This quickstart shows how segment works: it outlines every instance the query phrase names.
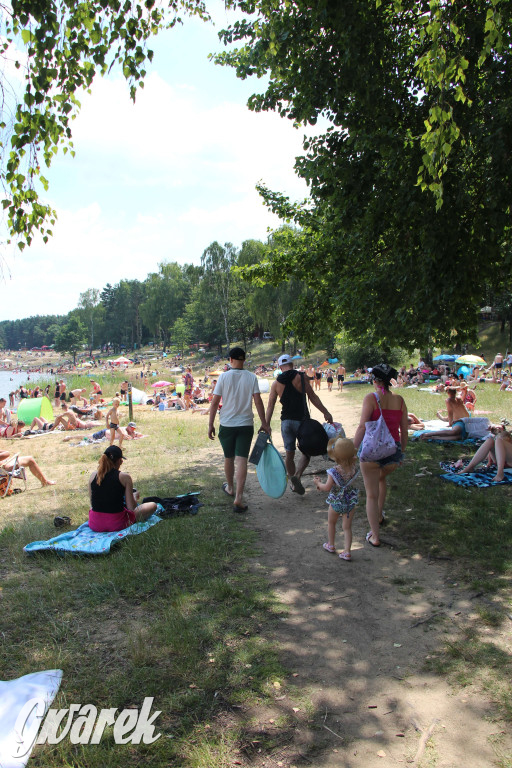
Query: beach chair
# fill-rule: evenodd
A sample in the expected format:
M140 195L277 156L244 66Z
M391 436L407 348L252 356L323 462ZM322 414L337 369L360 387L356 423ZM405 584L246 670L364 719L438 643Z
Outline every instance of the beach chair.
M26 490L27 485L25 468L18 465L18 459L19 453L8 459L9 466L12 462L12 467L7 470L4 466L0 466L0 498L2 498L13 493L12 483L16 480L21 480L24 484L24 490Z

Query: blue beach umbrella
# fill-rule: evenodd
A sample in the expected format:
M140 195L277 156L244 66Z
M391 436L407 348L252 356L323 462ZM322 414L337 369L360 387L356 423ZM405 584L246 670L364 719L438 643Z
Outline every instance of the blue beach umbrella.
M464 365L457 370L457 375L463 374L463 375L465 379L470 372L471 372L471 370L468 366Z
M292 357L292 360L301 359L302 357L302 355L297 354Z
M328 359L328 361L330 364L334 364L338 362L338 358L331 358L333 359Z
M454 355L442 354L433 358L433 361L448 361L452 362L457 359L455 358L458 356Z

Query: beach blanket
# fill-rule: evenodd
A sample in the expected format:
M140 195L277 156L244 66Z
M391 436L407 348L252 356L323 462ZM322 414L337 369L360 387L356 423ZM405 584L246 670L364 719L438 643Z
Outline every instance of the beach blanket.
M5 768L23 768L27 763L39 728L59 688L63 674L61 670L55 669L29 674L11 681L0 681L0 767ZM35 699L41 703L37 706L28 703ZM30 710L25 716L23 711L26 704ZM17 722L19 716L21 723Z
M100 533L92 531L86 521L77 528L47 540L31 542L24 547L24 551L28 554L43 551L52 551L60 554L91 555L101 555L108 554L113 546L124 540L127 536L140 534L162 521L161 517L154 513L148 520L134 524L123 530L107 533Z
M457 474L461 467L456 467L454 462L440 462L440 467L446 472L440 476L443 479L463 487L478 487L482 488L508 484L512 484L512 469L504 470L505 480L498 482L492 482L492 478L496 475L496 466L487 467L483 464L479 466L475 472L461 475Z

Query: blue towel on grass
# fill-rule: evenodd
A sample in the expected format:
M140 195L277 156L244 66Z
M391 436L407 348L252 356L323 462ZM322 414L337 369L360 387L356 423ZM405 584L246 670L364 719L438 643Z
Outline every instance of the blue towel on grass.
M155 514L143 522L139 522L119 531L100 533L92 531L86 521L76 529L66 532L48 540L31 542L24 547L24 551L29 554L41 551L52 551L61 554L67 553L81 555L104 555L109 553L112 547L130 535L136 535L144 532L163 520Z
M504 470L505 480L498 482L492 482L492 478L496 475L496 466L487 467L483 466L479 467L478 471L461 475L457 474L458 471L451 462L440 462L440 467L447 471L439 476L443 479L463 487L481 487L479 488L491 487L508 484L512 484L512 470Z

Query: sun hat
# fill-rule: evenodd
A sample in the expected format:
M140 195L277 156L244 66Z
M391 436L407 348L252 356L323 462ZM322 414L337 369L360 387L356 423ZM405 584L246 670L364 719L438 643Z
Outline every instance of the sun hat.
M292 363L292 358L289 354L285 354L280 356L278 360L278 364L279 366L288 364Z
M331 438L328 443L327 452L330 458L337 462L349 460L355 457L356 451L353 441L347 438Z
M120 447L113 445L109 445L104 453L110 460L114 462L120 459L126 459L126 457L123 453Z

